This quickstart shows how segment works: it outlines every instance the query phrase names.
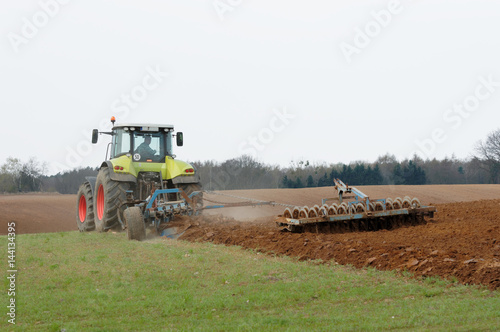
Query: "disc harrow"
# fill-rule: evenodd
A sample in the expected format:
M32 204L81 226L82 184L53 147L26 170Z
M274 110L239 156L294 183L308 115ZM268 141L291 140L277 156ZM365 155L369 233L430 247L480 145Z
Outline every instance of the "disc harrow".
M310 207L306 206L298 207L287 207L282 214L276 218L277 225L283 229L293 232L299 232L336 233L341 232L376 231L382 229L392 229L407 225L413 226L425 223L425 216L433 217L437 209L432 206L423 206L418 198L401 197L370 200L369 197L354 187L350 187L338 179L334 179L335 187L339 198L329 198L323 199L321 206L317 205ZM326 204L332 200L338 200L338 203ZM344 194L354 194L354 196L344 196Z

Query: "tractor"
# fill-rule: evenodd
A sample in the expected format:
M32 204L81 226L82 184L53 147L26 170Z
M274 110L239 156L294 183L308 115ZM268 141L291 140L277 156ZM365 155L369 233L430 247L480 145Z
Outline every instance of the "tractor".
M101 232L113 229L127 230L128 239L143 240L146 236L146 228L151 227L162 233L162 226L172 220L175 215L192 215L198 213L203 204L203 195L199 176L194 166L186 162L177 159L172 150L174 139L177 146L183 146L183 132L174 132L174 125L146 124L115 124L115 118L111 117L112 127L111 132L99 132L96 128L92 132L92 143L97 143L100 134L111 135L111 141L107 147L105 161L100 165L97 177L88 177L80 187L77 195L76 218L78 228L81 232L95 230Z

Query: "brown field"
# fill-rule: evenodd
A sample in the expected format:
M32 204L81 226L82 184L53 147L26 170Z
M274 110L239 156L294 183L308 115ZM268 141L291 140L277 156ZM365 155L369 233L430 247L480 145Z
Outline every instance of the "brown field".
M256 249L265 252L298 257L302 260L317 259L362 267L369 266L383 270L407 270L418 276L438 276L455 279L465 284L483 284L492 289L500 289L500 185L431 185L427 186L363 186L357 187L372 198L380 198L404 196L418 197L423 204L436 206L439 212L427 224L387 231L333 234L295 233L281 232L275 225L272 217L283 212L284 206L274 206L221 209L210 211L209 216L198 217L190 221L191 226L181 238L190 241L207 241ZM6 234L8 222L16 221L17 234L68 231L77 231L75 212L76 195L24 194L26 195L0 195L0 234ZM308 205L321 204L321 198L334 196L332 186L323 188L250 190L227 191L223 193L238 196L289 204ZM241 201L237 198L208 194L205 198L219 202Z

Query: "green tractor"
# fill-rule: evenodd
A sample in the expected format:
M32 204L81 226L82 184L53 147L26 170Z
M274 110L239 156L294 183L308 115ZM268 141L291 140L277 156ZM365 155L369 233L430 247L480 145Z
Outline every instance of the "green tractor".
M112 137L107 149L105 161L101 164L97 177L87 177L85 182L80 186L77 197L76 221L80 232L95 230L101 232L111 229L126 229L130 239L143 240L146 235L146 228L152 226L161 232L161 225L172 220L175 214L191 215L198 213L197 209L201 209L203 202L200 179L194 167L188 163L175 159L172 149L175 137L177 147L183 145L183 132L174 133L173 125L145 124L123 124L115 125L115 117L111 119L113 126L111 132L100 132L95 128L92 133L92 143L97 143L99 134L106 134Z

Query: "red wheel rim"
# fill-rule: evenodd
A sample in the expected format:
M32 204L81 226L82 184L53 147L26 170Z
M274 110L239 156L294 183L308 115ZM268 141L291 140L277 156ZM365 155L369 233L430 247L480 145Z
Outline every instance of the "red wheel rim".
M98 220L102 220L104 212L104 192L102 184L101 184L98 189L97 195L96 208L97 212Z
M81 195L79 201L79 209L78 207L79 218L80 222L84 223L86 218L87 207L86 200L84 195Z

